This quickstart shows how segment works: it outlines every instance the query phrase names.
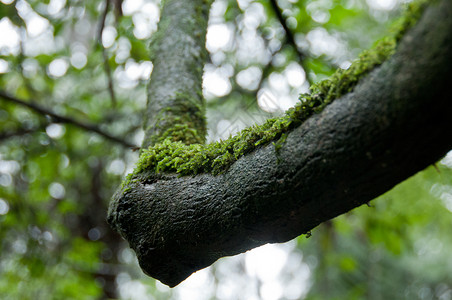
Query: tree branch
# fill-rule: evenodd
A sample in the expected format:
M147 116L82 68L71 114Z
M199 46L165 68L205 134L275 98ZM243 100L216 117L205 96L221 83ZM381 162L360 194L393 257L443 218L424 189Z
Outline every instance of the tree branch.
M38 131L42 129L41 127L36 127L34 128L28 128L30 129L23 128L19 128L13 131L10 131L0 132L0 141L2 141L6 140L10 138L16 137L28 134L29 133L33 133Z
M49 109L32 102L28 102L14 97L0 90L0 98L5 100L19 105L24 106L42 115L46 115L51 117L55 123L65 123L74 125L86 131L92 132L96 133L101 136L116 143L120 144L126 147L136 148L136 145L130 143L112 135L101 130L94 124L87 123L64 116L58 114L54 112Z
M306 67L306 63L305 63L307 56L307 55L300 50L295 41L294 35L290 29L287 25L287 21L282 14L282 13L276 0L270 0L270 2L274 12L276 15L279 22L283 28L286 34L286 41L282 41L282 45L283 44L287 41L288 44L291 45L294 50L298 55L298 59L306 74L306 79L311 86L313 83L308 73L309 68ZM283 46L281 46L282 50Z
M209 174L181 177L175 174L143 173L116 193L110 207L108 222L130 242L144 272L170 286L175 286L192 273L211 264L221 257L237 254L267 243L284 242L309 231L321 223L368 202L439 159L452 147L452 140L443 134L452 131L450 91L452 80L452 1L443 0L431 4L416 26L406 33L394 55L382 65L363 78L353 91L336 100L288 134L285 144L278 151L273 144L262 147L240 158L225 173L216 176Z
M99 25L97 37L98 43L101 48L104 64L104 69L107 76L108 85L108 89L112 103L113 107L115 107L117 102L116 99L116 95L114 89L113 78L111 73L111 69L108 60L108 56L105 48L102 43L102 36L105 25L106 19L109 9L111 0L105 0L105 4L104 8Z
M278 5L276 0L270 0L271 5L273 9L273 10L277 17L279 22L283 28L286 34L286 37L288 42L294 49L297 53L299 57L300 61L304 61L306 57L304 53L300 51L295 41L294 35L287 25L287 21L282 14L282 13Z
M189 1L171 0L165 0L163 6L158 31L153 34L151 42L151 59L154 65L148 90L147 121L145 125L145 137L142 147L144 148L169 138L175 141L182 141L187 144L194 143L204 143L206 134L205 111L205 101L202 95L202 86L203 66L207 58L207 51L205 47L205 42L208 14L212 0L193 0Z

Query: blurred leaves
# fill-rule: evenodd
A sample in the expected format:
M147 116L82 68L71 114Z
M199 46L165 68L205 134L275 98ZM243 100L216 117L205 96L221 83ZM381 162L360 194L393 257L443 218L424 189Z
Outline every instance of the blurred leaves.
M307 299L448 299L452 285L452 277L449 272L451 265L449 256L452 249L452 241L449 231L452 225L452 212L445 207L441 189L448 190L452 185L452 169L441 164L438 168L430 167L397 186L387 193L372 201L370 207L363 206L333 220L329 226L322 225L313 231L313 236L308 240L299 239L303 253L308 256L314 256L319 263L315 267L315 279ZM329 241L330 248L325 248L325 239ZM361 287L362 293L355 294L357 287ZM429 296L422 294L428 290ZM321 294L324 298L317 298Z

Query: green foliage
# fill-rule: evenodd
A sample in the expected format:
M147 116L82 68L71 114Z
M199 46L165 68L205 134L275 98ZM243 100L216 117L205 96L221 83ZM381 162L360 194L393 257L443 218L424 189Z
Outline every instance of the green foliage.
M451 279L449 257L452 246L452 240L449 233L452 223L450 207L445 200L445 196L450 190L452 169L443 165L431 167L419 173L371 202L370 206L363 206L330 222L315 229L312 236L309 240L298 238L303 253L317 263L311 266L315 274L313 285L306 299L426 299L424 293L429 292L431 299L440 299L447 296L447 289L438 288L450 286Z
M0 99L0 206L7 204L7 212L0 215L0 299L98 299L106 292L105 283L109 278L114 282L114 276L109 277L109 266L117 264L121 240L111 232L105 220L108 200L119 184L130 150L74 125L59 123L49 117ZM23 47L11 45L4 46L4 39L9 36L3 31L0 37L0 62L7 61L8 69L0 74L0 90L16 97L33 102L81 122L98 123L102 130L133 141L141 122L140 110L145 104L145 80L137 80L128 85L115 83L117 102L114 108L108 91L102 53L95 36L103 1L69 1L55 14L48 1L16 1L8 6L0 2L0 21L10 20L23 42ZM149 62L145 42L136 38L130 29L131 35L118 37L111 48L106 50L111 69L124 72L127 64ZM48 24L43 32L31 38L29 20L32 16ZM67 68L63 76L55 76L50 69L57 61ZM117 32L124 32L133 25L120 22ZM109 13L106 26L115 27L114 20ZM110 166L119 164L119 171Z

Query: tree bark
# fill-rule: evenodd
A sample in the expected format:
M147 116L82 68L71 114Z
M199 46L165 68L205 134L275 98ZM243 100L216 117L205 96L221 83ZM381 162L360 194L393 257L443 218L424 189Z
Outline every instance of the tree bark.
M215 176L208 174L180 177L174 174L143 174L139 182L133 182L116 193L110 208L109 221L128 241L137 254L141 266L144 272L170 286L177 285L192 273L211 264L221 257L237 254L267 243L285 242L309 231L321 223L366 203L441 158L452 146L452 102L449 97L452 79L452 1L442 0L428 8L416 26L406 33L393 57L362 79L352 92L338 99L291 132L282 148L276 151L273 145L264 146L234 163L226 173Z
M151 80L148 90L147 121L145 127L145 137L142 147L146 148L167 138L188 143L204 143L206 134L205 113L205 103L202 93L202 85L203 67L207 57L207 51L205 47L206 32L208 16L211 0L192 0L188 1L172 0L164 0L158 31L153 35L151 43L151 59L153 63L153 68Z

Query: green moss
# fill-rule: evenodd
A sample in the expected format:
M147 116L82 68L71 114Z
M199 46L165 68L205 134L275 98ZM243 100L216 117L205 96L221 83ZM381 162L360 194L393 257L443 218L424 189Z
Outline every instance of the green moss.
M311 93L301 95L298 104L287 111L284 116L267 120L263 125L250 127L243 130L238 134L226 140L207 144L186 144L166 138L174 133L162 137L161 142L150 148L143 150L133 173L128 176L124 184L128 183L135 177L144 171L163 172L174 172L183 175L193 175L203 173L219 174L225 171L237 160L242 156L253 151L258 147L274 142L278 153L285 141L288 132L298 126L312 115L321 111L334 100L352 91L362 77L389 58L395 52L398 41L402 38L405 32L414 25L421 15L429 0L420 0L409 5L405 13L395 24L389 36L376 43L372 49L363 52L355 62L346 70L340 69L328 79L311 86ZM178 126L173 127L175 131L179 130Z
M154 145L162 142L168 139L174 142L179 141L183 142L187 144L204 143L206 134L206 124L204 99L200 96L190 96L177 93L172 99L167 99L165 103L167 106L163 108L151 118L152 122L149 122L145 131L153 133L146 135L143 145Z
M206 134L206 125L204 103L202 96L197 99L179 94L176 93L175 99L171 100L167 107L159 112L154 118L154 124L149 126L157 126L156 131L157 134L150 136L151 141L150 144L153 145L157 144L169 139L174 142L179 141L183 142L187 144L204 143Z
M148 88L148 104L146 118L144 148L161 142L168 139L174 142L181 141L187 144L204 143L206 134L205 103L202 93L202 87L203 65L207 57L207 51L204 47L207 24L207 19L210 1L202 0L184 2L169 0L163 4L161 20L157 31L152 35L149 47L151 60L155 63L151 82ZM168 82L178 83L168 88ZM193 86L193 82L200 83Z

